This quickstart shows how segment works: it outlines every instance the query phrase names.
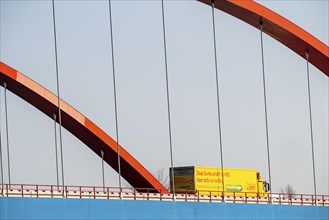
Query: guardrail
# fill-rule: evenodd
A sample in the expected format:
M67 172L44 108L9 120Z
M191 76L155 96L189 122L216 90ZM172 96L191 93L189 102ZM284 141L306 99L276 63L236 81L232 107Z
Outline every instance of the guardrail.
M17 184L4 184L0 186L0 195L8 197L26 197L49 198L54 198L107 199L143 200L175 201L198 202L214 202L237 203L260 204L298 205L306 205L329 206L329 195L296 194L271 193L267 194L262 193L260 194L256 193L240 192L237 193L233 192L225 193L223 197L222 192L214 191L198 191L195 193L191 193L191 191L181 191L174 196L171 194L158 193L153 190L155 189L139 188L100 187L92 186L69 186L45 185Z

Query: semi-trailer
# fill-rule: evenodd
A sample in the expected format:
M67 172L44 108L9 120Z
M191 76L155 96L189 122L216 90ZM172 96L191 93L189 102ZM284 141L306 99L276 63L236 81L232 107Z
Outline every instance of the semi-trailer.
M216 195L220 196L224 193L225 196L252 196L267 197L270 189L269 183L262 179L259 172L255 169L235 168L224 168L200 166L188 166L184 167L173 167L174 175L174 181L175 193L197 193L201 195ZM169 169L170 183L170 189L173 193L172 175L171 168Z

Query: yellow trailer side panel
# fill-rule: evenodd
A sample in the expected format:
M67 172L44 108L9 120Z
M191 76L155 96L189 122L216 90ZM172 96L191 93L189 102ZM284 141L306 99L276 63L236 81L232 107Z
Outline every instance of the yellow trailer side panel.
M257 172L256 170L247 169L243 169L223 168L224 180L224 192L233 192L237 193L240 192L239 194L247 192L257 192L258 189ZM197 166L195 169L195 189L199 191L200 194L209 194L211 190L213 195L221 195L222 191L223 191L222 186L223 182L222 181L222 168L206 167Z

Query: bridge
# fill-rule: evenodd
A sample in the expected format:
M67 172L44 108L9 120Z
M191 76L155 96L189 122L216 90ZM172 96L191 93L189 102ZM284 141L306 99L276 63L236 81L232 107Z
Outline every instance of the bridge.
M65 14L65 7L72 8L72 3L63 3L54 1L43 3L39 3L38 7L50 7L53 16L52 20L54 39L54 57L55 63L53 73L55 70L54 79L56 87L44 85L35 81L41 81L32 78L33 73L28 73L30 69L33 72L32 66L38 66L38 68L45 69L44 64L40 63L26 62L32 67L28 68L17 67L11 64L14 59L9 56L10 54L6 46L11 44L2 43L1 48L0 76L1 84L4 88L4 111L1 117L5 119L1 131L5 131L1 136L1 140L5 139L6 145L1 144L1 193L4 197L1 200L1 213L6 213L0 218L9 218L16 214L7 210L14 210L13 207L17 210L21 210L26 200L29 204L38 203L39 198L77 198L81 199L86 198L126 201L124 200L152 200L184 202L206 202L223 205L233 203L256 204L259 210L261 210L258 205L265 205L272 210L274 205L298 205L302 208L305 206L313 206L313 212L320 217L325 217L327 211L328 201L328 192L324 190L329 178L325 176L328 170L323 165L328 164L328 158L323 156L328 149L328 144L323 144L323 140L328 141L328 133L323 129L314 129L315 124L312 120L312 115L315 121L318 116L314 116L312 110L312 102L315 98L311 94L310 76L318 75L317 81L326 80L329 74L329 55L328 46L316 38L293 23L261 5L252 1L214 1L204 1L196 2L191 5L186 4L184 10L193 11L202 18L204 17L208 19L208 27L207 46L214 45L212 52L208 47L208 58L212 59L206 64L213 66L206 70L214 73L215 77L202 76L198 79L206 78L215 89L211 90L212 104L206 102L202 102L204 93L200 89L196 92L183 87L172 87L175 83L172 73L174 72L171 68L180 57L170 53L170 43L174 44L174 39L170 39L170 34L173 34L173 29L170 33L170 17L165 13L167 9L171 15L175 11L174 9L180 4L165 2L150 3L146 7L160 7L160 17L158 26L160 26L159 32L163 34L161 43L161 35L158 41L162 53L163 51L162 64L158 59L156 66L160 65L159 71L163 73L165 79L162 87L156 88L150 85L149 90L139 92L135 82L129 82L132 80L138 82L138 78L150 80L150 74L143 78L143 73L137 76L131 75L127 78L128 82L126 85L122 80L126 78L120 75L120 71L126 72L127 64L123 65L122 54L126 49L122 46L122 51L118 50L119 42L115 37L117 33L119 35L121 26L116 28L115 17L116 10L120 11L121 6L127 7L129 4L113 2L113 9L110 2L112 1L92 4L88 2L83 7L93 9L96 4L96 9L102 11L104 7L108 4L109 16L107 20L109 23L108 29L109 39L105 45L110 44L107 50L109 58L106 59L110 72L105 76L101 74L97 76L92 75L98 71L105 72L92 64L85 63L75 66L70 62L75 59L66 55L60 51L66 51L64 45L74 44L75 39L68 44L64 43L67 38L71 39L70 35L65 36L65 32L70 33L69 29L63 29L69 27L69 25L65 26L65 22L61 21L61 14ZM246 23L243 27L247 26L254 31L255 29L260 36L257 40L258 42L259 57L253 60L259 60L258 65L258 70L252 70L258 73L258 79L263 84L259 89L257 93L262 95L265 102L254 106L261 107L259 113L263 115L261 120L264 124L261 129L263 133L258 134L254 137L262 141L259 148L254 148L232 147L234 142L228 143L224 138L233 137L232 134L224 133L231 129L229 123L225 122L225 99L221 89L221 71L221 61L227 52L221 49L221 44L220 37L216 37L218 25L221 21L215 16L219 13L217 9L224 12L229 15L239 19ZM270 112L271 108L270 101L275 95L270 96L268 86L271 85L265 77L267 72L272 72L265 64L270 62L267 58L268 53L264 48L267 44L266 37L264 43L263 40L265 33L289 49L284 48L290 52L292 51L298 60L296 63L303 61L303 68L291 70L299 74L287 76L288 78L293 76L299 77L303 71L305 76L307 76L307 80L303 86L305 90L297 90L301 93L305 93L303 101L309 105L302 105L308 112L303 119L307 121L307 129L300 131L307 133L298 142L308 140L301 146L294 149L302 149L308 151L302 157L307 159L308 163L303 160L297 160L298 156L297 152L289 157L290 163L282 163L291 166L291 161L298 161L296 170L290 170L291 173L305 173L298 178L304 179L301 188L306 187L303 193L298 193L288 196L281 193L275 193L275 190L279 191L279 184L282 184L282 178L275 178L275 169L282 173L282 167L278 163L274 163L275 160L272 152L280 145L277 141L271 139L273 135L271 136L275 122L271 121ZM234 166L242 166L236 160L240 158L251 157L242 163L251 166L258 166L262 173L271 184L272 189L268 197L264 198L255 195L251 195L246 192L244 196L216 196L211 194L206 197L198 192L196 194L180 193L176 193L170 194L167 188L160 183L152 174L153 170L148 171L155 166L146 161L155 156L167 169L177 164L183 164L189 161L200 163L206 163L207 158L212 156L211 154L215 155L212 160L216 161L216 164L221 167ZM34 170L26 169L22 168L34 162L21 162L27 157L22 155L25 150L30 151L29 148L22 149L22 141L19 148L16 146L18 138L12 138L17 137L31 138L29 133L28 137L9 130L14 126L25 124L31 125L25 131L31 129L37 123L33 122L28 122L27 116L22 120L17 120L18 122L12 122L11 114L15 114L14 118L18 117L16 109L11 111L10 104L6 101L13 101L16 96L26 101L29 105L28 110L31 105L40 111L30 110L36 115L41 112L52 120L36 119L42 121L39 127L43 130L47 127L49 128L53 141L55 133L55 143L45 141L46 145L39 149L36 157L27 156L33 160L37 160L42 157L47 158L44 162L42 166L50 166L45 164L49 164L49 158L56 162L51 164L52 170L46 169L42 170L43 175L32 175L38 173ZM69 183L76 178L71 178L72 173L66 164L76 164L74 157L81 157L80 152L84 152L81 146L88 149L83 156L93 154L94 165L88 163L86 167L90 166L94 167L88 172L99 172L98 179L92 175L93 180L88 182L98 186L85 187L83 182L78 182L77 186L73 186ZM162 108L162 113L153 115L149 118L142 112L151 113L139 105L138 109L131 108L141 115L132 114L137 118L142 116L142 120L136 125L130 125L137 127L134 131L125 137L125 120L137 120L130 117L125 118L119 116L128 110L130 105L126 103L123 109L124 103L120 98L124 97L124 90L132 91L136 90L138 101L130 98L126 100L134 104L138 103L154 110L154 105L158 105ZM83 106L92 106L92 111L96 110L94 97L98 97L98 93L91 95L93 89L103 92L103 88L113 87L113 91L109 90L106 95L99 99L101 103L98 108L104 108L108 109L108 102L114 108L109 111L102 110L102 117L98 118L89 113L95 122L79 112L80 107L76 107L77 99L81 99ZM176 114L180 111L178 106L186 100L175 99L175 94L179 94L179 91L186 89L191 92L193 97L190 103L188 99L185 103L190 104L198 100L201 102L197 106L193 105L193 108L198 108L201 113L199 120L194 113L188 120L184 115L189 115L190 109L184 113ZM69 63L76 68L87 70L87 75L83 77L78 75L73 82L71 81L67 87L62 84L65 66ZM189 130L192 132L182 135L183 139L192 139L193 144L193 148L182 148L179 143L185 143L175 138L175 129L179 130L179 124L175 124L175 119L181 120L185 122L184 130ZM80 88L79 85L82 79L86 79L86 92L73 98L68 95L68 102L64 101L63 89L65 92L65 87L78 94L81 93L75 87ZM143 128L144 123L158 128L162 131L160 136L148 137L151 135L160 135L152 132L152 129L147 130L144 134L139 132L133 133ZM203 120L216 122L206 126L206 134L213 134L206 139L203 139L207 136L200 131L185 127L193 125L194 127L205 126ZM206 151L199 151L191 160L185 157L191 158L188 152L197 152L194 148L201 148L200 143L206 144L210 143L214 148L206 148ZM44 150L45 146L55 145L55 151L48 151L48 157L41 153L40 149ZM142 139L141 143L148 143L149 147L143 148L142 144L137 148L131 148L136 144L129 141ZM67 138L72 140L73 136L80 141L76 149L67 146L75 141L66 142ZM159 97L155 98L146 93L152 92L152 95L159 94L153 89L157 89L163 92L161 96L164 103L160 104ZM25 183L27 178L37 178L41 184L31 184ZM256 132L249 132L243 129L245 125L238 124L237 130L243 130L243 133L253 136ZM236 152L257 151L244 155L230 154L230 147ZM145 94L149 99L158 100L154 103L142 102L143 98L140 94ZM148 62L141 65L153 65L154 60L152 56L147 56ZM182 76L175 78L180 82L190 83ZM141 63L136 63L131 60L129 64L136 67L140 67ZM202 103L212 107L211 111L202 108ZM20 179L17 167L21 166L20 172L27 173L21 175L25 177ZM229 55L230 61L236 63L240 60ZM243 111L249 112L245 107L242 112L239 112L232 117L239 118L239 114L243 114ZM195 77L195 72L187 72L186 76ZM111 124L110 130L104 121L105 117ZM201 138L189 136L197 131ZM1 3L6 9L10 8L10 3ZM82 50L83 55L93 53L88 51ZM202 161L200 153L200 152L207 155ZM86 172L79 171L77 175L86 175ZM210 86L198 81L194 86L201 83L208 88ZM249 99L246 103L250 104L256 100ZM211 114L216 117L206 118L207 114ZM50 78L50 75L45 74L43 79ZM118 173L118 178L114 178L114 171ZM45 178L51 184L43 184ZM101 84L104 79L108 80L107 84ZM206 62L200 57L196 58L201 62ZM169 135L164 138L160 138L164 133ZM32 139L43 140L39 137L32 137ZM162 120L154 120L160 115ZM162 148L154 148L158 143ZM25 197L38 197L31 200ZM134 7L140 3L131 3ZM326 110L321 107L319 113ZM160 122L162 123L161 127L156 127ZM73 158L65 159L71 154ZM319 160L316 154L322 155ZM329 114L321 114L326 118ZM8 15L5 13L4 17L8 19ZM258 143L253 140L248 143ZM112 178L106 178L109 173ZM184 68L177 68L184 72ZM323 138L319 135L324 132ZM3 38L11 36L10 33ZM203 97L196 100L197 96ZM68 148L75 151L69 152ZM255 158L260 160L255 163ZM128 183L123 183L123 178ZM242 79L243 75L237 75ZM124 184L130 184L127 188ZM113 24L111 13L113 13ZM213 140L209 143L207 139ZM174 58L171 61L171 54ZM131 53L136 53L133 49ZM242 61L240 65L245 65ZM113 97L109 96L113 92ZM43 123L48 124L43 127ZM50 126L54 122L54 127ZM315 139L313 136L313 131L315 134ZM104 166L105 161L108 166ZM56 180L58 184L53 184ZM124 203L129 205L134 203ZM148 203L148 207L153 206ZM110 166L113 170L109 171ZM5 22L4 25L10 25ZM256 74L251 76L255 78ZM233 79L239 81L239 78ZM278 138L280 143L282 139ZM135 158L144 158L142 160ZM56 200L57 203L62 200ZM244 105L236 105L241 107ZM178 155L174 153L178 151ZM248 205L246 209L250 209ZM275 215L271 217L279 217ZM79 54L74 54L79 57ZM109 80L109 77L114 77ZM168 151L170 154L168 158ZM14 25L15 28L19 27Z

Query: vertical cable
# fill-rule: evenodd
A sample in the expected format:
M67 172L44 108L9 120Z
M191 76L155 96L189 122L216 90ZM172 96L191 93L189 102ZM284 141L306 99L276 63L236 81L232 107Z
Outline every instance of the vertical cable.
M58 111L59 129L60 148L61 159L61 163L62 179L62 185L63 189L62 193L64 197L64 191L65 187L64 180L64 166L63 162L64 162L63 156L62 137L62 128L61 130L62 124L61 116L60 97L60 89L59 80L58 61L57 45L56 30L56 26L55 7L54 0L52 0L52 8L53 20L54 38L55 59L56 67L56 75L57 93Z
M101 150L102 164L102 173L103 187L104 192L105 190L105 182L104 167L104 152L102 148Z
M165 15L164 6L164 2L163 0L161 1L162 5L162 23L163 29L164 55L165 67L166 85L166 91L167 103L168 121L169 141L170 148L171 170L172 184L173 194L173 198L171 199L175 200L175 196L174 171L173 155L172 140L171 122L170 107L170 103L169 84L168 71L167 52L166 38L165 21Z
M261 50L262 68L262 73L263 89L264 105L265 123L266 137L267 155L268 168L269 178L270 188L272 188L271 172L270 161L270 155L269 136L268 127L267 100L266 89L265 70L264 58L263 41L263 25L261 21L260 24L260 30L261 46ZM272 202L272 199L270 199L270 202ZM271 193L271 190L270 191Z
M8 119L7 102L7 83L5 82L3 82L4 88L4 92L5 108L5 118L6 130L7 146L7 155L8 171L8 181L9 185L11 184L11 180L10 165L10 158L9 141L9 136L8 123Z
M55 142L55 155L56 159L55 157L56 161L56 173L57 187L57 191L59 188L59 179L58 164L58 156L57 147L58 145L57 140L57 136L56 121L56 113L53 113L54 125Z
M220 106L219 87L218 76L217 51L216 35L215 20L215 14L214 10L215 4L215 0L212 0L212 19L213 35L214 55L215 72L216 76L216 88L217 108L218 125L219 139L220 154L221 164L222 184L222 200L224 203L224 189L225 191L224 184L225 186L224 179L224 171L223 152L222 141L221 122Z
M3 197L4 193L4 173L2 156L2 145L1 130L1 89L0 92L0 164L1 168L0 166L1 172L1 194Z
M316 199L317 195L316 186L316 179L315 168L314 151L314 147L313 130L313 123L312 116L311 99L310 81L309 70L309 53L310 52L306 51L307 68L307 77L308 93L308 97L309 113L310 131L311 144L312 156L313 174L314 193L315 195L315 204L317 203Z
M120 198L122 198L122 194L121 173L120 149L119 140L119 136L118 119L117 100L116 85L115 68L114 49L113 29L112 20L112 15L111 0L109 0L109 20L110 26L111 42L111 46L112 66L112 70L113 84L114 104L115 112L115 116L116 136L117 147L118 159L118 164L119 182L120 194Z

